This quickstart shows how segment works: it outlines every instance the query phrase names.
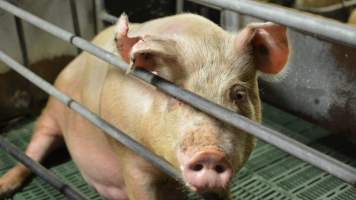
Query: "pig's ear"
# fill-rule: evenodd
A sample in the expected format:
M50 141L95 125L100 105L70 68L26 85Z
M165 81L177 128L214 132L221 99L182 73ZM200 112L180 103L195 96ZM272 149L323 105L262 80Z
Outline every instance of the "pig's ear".
M133 45L139 41L141 39L138 37L128 37L129 25L128 18L126 14L124 12L119 18L116 25L115 40L116 46L121 56L124 61L129 62L129 54L131 49Z
M253 52L257 69L262 78L269 81L274 81L279 80L284 77L287 71L287 64L289 52L287 35L285 27L269 22L265 23L258 23L250 24L237 35L236 40L236 45L238 49L244 48L250 44L253 48Z
M128 34L129 29L127 16L124 14L122 14L119 19L117 24L115 40L118 51L124 61L130 64L130 67L127 72L131 71L135 67L141 67L153 71L159 60L168 60L172 61L176 60L177 54L176 46L177 46L175 41L167 38L160 37L149 35L130 37Z

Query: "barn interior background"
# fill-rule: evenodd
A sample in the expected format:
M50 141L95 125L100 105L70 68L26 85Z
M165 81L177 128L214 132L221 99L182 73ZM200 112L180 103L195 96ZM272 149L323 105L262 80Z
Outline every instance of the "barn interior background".
M355 146L351 141L356 141L356 52L354 47L327 40L316 35L310 35L290 28L289 35L292 51L289 63L290 69L285 79L272 83L261 80L262 84L261 92L265 102L264 115L264 123L326 153L338 158L351 165L356 166ZM261 141L249 162L234 183L235 199L356 199L356 190L338 179L291 156ZM44 32L0 9L0 46L2 50L26 65L37 74L52 82L61 69L78 53L76 48ZM30 135L33 121L46 101L47 95L0 63L0 130L23 149ZM132 21L141 22L158 17L175 14L177 10L177 1L153 0L142 1L138 0L124 1L106 0L104 5L108 13L117 16L123 12L127 13ZM324 16L346 23L352 23L356 1L352 0L322 0L318 1L304 0L269 0L262 1L293 8ZM56 0L38 0L34 1L12 0L13 3L71 32L75 31L70 1ZM230 30L237 30L250 22L261 20L255 18L201 5L185 0L181 10L201 14ZM47 164L64 179L86 194L89 199L100 199L97 194L86 186L67 155L61 159L49 160ZM95 20L95 1L83 0L76 0L81 37L90 40L101 27ZM59 193L42 183L39 179L35 178L14 199L53 199L64 198ZM1 152L0 175L15 162ZM23 29L23 38L18 34ZM26 48L26 53L20 50Z

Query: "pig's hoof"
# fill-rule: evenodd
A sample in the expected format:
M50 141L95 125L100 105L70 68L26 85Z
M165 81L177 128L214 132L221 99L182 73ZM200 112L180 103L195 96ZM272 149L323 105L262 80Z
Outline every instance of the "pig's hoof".
M4 185L0 183L0 199L3 199L8 196L11 195L13 190L11 189L13 188L6 186L8 185Z
M20 187L21 183L20 181L16 180L7 179L6 177L1 177L0 180L0 199L4 199L4 198L9 196L11 195Z

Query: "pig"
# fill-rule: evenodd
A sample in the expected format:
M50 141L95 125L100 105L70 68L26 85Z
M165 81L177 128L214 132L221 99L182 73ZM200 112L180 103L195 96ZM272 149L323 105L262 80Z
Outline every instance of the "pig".
M296 0L295 5L296 7L303 8L317 8L329 6L336 4L343 3L343 0Z
M353 10L350 15L348 20L348 24L355 26L356 26L356 9L353 9Z
M132 137L147 148L167 161L180 172L187 187L207 198L220 199L231 199L229 192L229 184L232 178L246 162L255 145L256 139L247 133L222 122L174 98L159 91L154 87L134 78L93 56L83 52L62 71L55 82L57 88ZM157 19L138 25L129 25L127 16L123 13L115 26L107 28L94 38L93 43L115 54L130 65L130 69L141 68L151 71L167 79L184 88L257 122L261 122L261 106L257 77L262 74L270 78L277 77L285 72L289 51L285 27L268 22L251 24L238 33L229 33L207 19L194 14L187 13ZM183 187L145 160L121 144L108 137L99 129L55 99L51 97L38 120L31 140L26 150L28 156L39 162L63 141L66 145L83 178L106 199L125 200L184 199ZM19 163L0 178L0 194L4 195L12 192L21 185L31 172Z

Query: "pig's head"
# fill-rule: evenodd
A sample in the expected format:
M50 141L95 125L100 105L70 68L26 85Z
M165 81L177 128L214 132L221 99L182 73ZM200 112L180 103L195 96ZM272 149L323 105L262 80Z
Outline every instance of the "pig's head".
M261 109L257 79L260 73L272 78L280 75L283 71L288 58L288 46L285 28L271 23L251 24L237 34L228 33L206 19L192 14L184 14L156 20L144 24L134 32L128 33L128 24L126 15L121 17L117 26L116 42L118 50L124 60L133 66L145 68L151 70L185 88L250 119L259 122L261 118ZM165 94L157 98L152 109L155 113L155 124L154 129L161 134L160 145L150 148L180 169L187 186L197 193L222 196L227 194L229 183L232 177L243 165L248 158L255 144L254 137L238 129L234 128L183 103ZM156 27L150 31L149 27Z

